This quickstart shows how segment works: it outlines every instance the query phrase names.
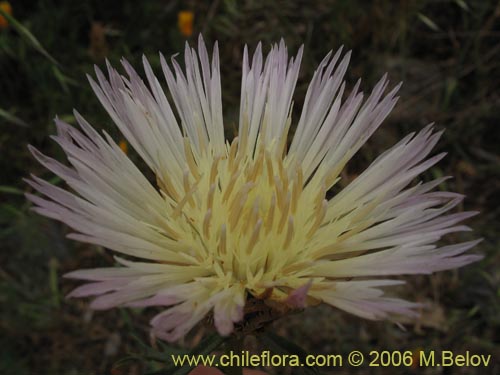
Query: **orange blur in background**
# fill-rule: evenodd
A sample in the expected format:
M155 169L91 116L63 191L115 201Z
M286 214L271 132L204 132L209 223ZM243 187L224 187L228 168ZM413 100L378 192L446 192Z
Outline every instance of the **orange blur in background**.
M0 4L0 9L6 13L10 15L12 15L12 7L10 3L6 1L1 1ZM0 29L4 29L8 27L9 23L7 19L4 16L0 15Z

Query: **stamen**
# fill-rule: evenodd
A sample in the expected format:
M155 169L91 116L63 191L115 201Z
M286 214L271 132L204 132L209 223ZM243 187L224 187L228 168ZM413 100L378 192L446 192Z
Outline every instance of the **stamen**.
M169 177L167 176L162 176L160 179L157 175L157 183L161 190L162 190L170 196L173 200L177 202L181 199L179 194L173 186Z
M246 200L246 197L247 195L250 190L254 185L254 183L252 182L248 182L242 186L232 201L230 206L229 210L232 210L238 201L239 202L244 196Z
M325 198L320 206L317 206L317 208L315 212L315 220L312 226L305 237L309 238L314 234L321 224L326 214L328 201Z
M299 173L296 169L296 172L294 176L294 179L292 189L291 213L295 214L297 207L299 198L302 191L302 188L299 183Z
M240 170L241 166L243 164L242 162L243 158L244 160L245 154L238 152L237 153L233 163L232 167L230 171L230 174L233 174Z
M326 187L324 181L323 183L320 187L319 191L315 199L314 204L315 207L320 207L322 203L322 201L325 197L326 193Z
M266 221L266 233L268 233L271 229L273 224L275 208L276 204L276 197L274 193L273 194L271 198L268 214Z
M289 208L290 206L291 196L290 192L288 192L286 197L284 205L282 209L282 212L280 221L278 227L278 233L280 234L282 231L284 227L288 213Z
M292 216L289 216L288 222L288 226L284 244L284 249L286 249L288 248L293 237L294 231L294 220Z
M276 194L278 206L283 212L284 196L283 198L284 193L283 189L282 184L278 176L275 176L274 178Z
M200 173L198 172L198 168L194 159L194 158L191 146L188 138L184 136L184 151L188 165L189 168L192 174L195 178L197 180L201 179L200 178Z
M221 156L219 155L217 156L216 156L212 164L210 173L209 182L211 184L213 184L215 181L216 175L217 175L219 160L220 162Z
M234 174L232 175L230 180L226 188L226 190L223 196L223 202L226 202L231 194L234 187L235 183L239 176L240 172L239 170Z
M212 216L212 211L210 208L206 213L204 218L203 225L203 232L204 236L208 239L210 238L209 232L210 220Z
M184 196L180 202L179 202L174 211L172 215L173 219L174 218L178 217L181 213L183 209L183 208L189 199L191 199L193 195L197 188L198 184L198 180Z
M186 194L188 193L190 189L189 178L189 171L185 170L183 176L183 180L184 190ZM188 201L191 207L195 206L194 205L194 200L191 194Z
M207 210L211 210L213 206L214 195L215 189L215 185L213 182L210 186L210 187L207 198Z
M246 229L251 228L253 227L258 219L259 215L259 211L260 197L257 197L254 202L253 207L253 209L249 212L248 217L248 219Z
M265 154L261 151L256 161L255 162L249 177L248 179L251 181L255 181L257 177L261 172L263 165L264 155Z
M270 156L267 150L266 149L265 154L266 166L268 179L268 183L271 187L273 185L274 175L274 174L271 157Z
M283 190L284 191L288 190L288 176L285 170L281 159L278 159L278 165L279 175L282 182Z
M226 248L227 246L226 241L227 243L226 236L226 224L222 224L221 227L219 234L219 252L222 256L222 254L226 254Z
M234 229L238 223L241 216L241 212L247 200L249 190L253 187L253 183L249 182L243 186L237 195L232 202L230 208L230 218L229 216L230 229Z
M297 171L297 185L300 189L299 194L299 196L302 191L304 182L303 178L303 174L302 167L299 165L298 164L296 169Z
M238 148L239 138L237 137L235 137L232 142L230 148L228 160L228 169L231 170L232 170L234 161L236 157L236 153Z
M246 252L248 254L251 252L255 245L259 237L261 225L262 225L262 219L259 219L256 224L253 231L251 236L247 247Z

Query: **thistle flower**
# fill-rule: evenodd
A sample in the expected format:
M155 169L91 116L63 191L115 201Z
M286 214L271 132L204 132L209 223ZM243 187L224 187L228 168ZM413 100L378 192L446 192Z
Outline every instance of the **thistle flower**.
M438 162L445 154L427 157L442 133L433 131L432 125L409 135L373 161L365 171L329 199L345 165L375 131L396 104L399 85L384 95L389 83L385 75L364 101L357 82L350 94L346 96L344 77L351 53L329 53L319 65L308 88L300 117L290 146L286 143L291 125L292 96L298 77L303 48L290 61L284 42L274 45L264 61L260 43L251 60L244 49L238 137L229 142L224 139L218 48L215 43L211 64L205 44L200 36L197 51L185 45L185 73L172 57L172 69L162 55L161 64L176 112L145 57L143 61L147 85L124 59L125 78L108 64L108 78L96 67L97 81L88 77L94 92L123 135L156 176L156 183L150 183L108 134L100 135L75 111L81 131L56 118L57 134L54 139L68 155L69 167L29 147L38 161L65 181L71 190L57 187L35 176L27 182L45 198L28 194L36 212L68 224L74 231L68 238L105 247L128 257L115 257L119 267L77 270L65 276L90 282L72 291L71 297L96 296L90 306L95 309L107 309L118 306L160 306L166 308L150 321L156 337L171 341L179 339L206 316L212 314L217 332L227 336L244 317L245 305L260 300L271 306L291 309L322 302L367 319L387 319L399 315L416 315L418 304L385 296L383 287L403 283L389 277L404 274L424 274L460 267L481 258L463 253L479 242L475 241L439 247L434 244L445 234L469 230L459 223L476 212L449 213L464 197L451 192L433 191L445 178L412 185L414 178Z

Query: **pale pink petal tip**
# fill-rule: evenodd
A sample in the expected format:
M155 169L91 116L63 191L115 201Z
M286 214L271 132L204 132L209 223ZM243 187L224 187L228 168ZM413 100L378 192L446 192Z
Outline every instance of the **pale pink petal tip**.
M192 327L190 323L193 314L182 310L180 308L174 307L155 316L150 323L152 327L152 334L161 339L171 342L175 341L186 334Z
M68 298L86 297L90 296L99 295L112 291L113 291L123 286L123 281L119 280L112 280L108 281L98 282L92 283L88 283L81 286L75 289L65 297Z
M307 295L310 288L312 284L312 280L309 280L309 282L294 290L290 293L285 301L286 304L291 307L294 308L300 309L301 308L305 308L306 306Z
M139 307L160 306L170 306L180 302L179 298L169 295L157 295L152 297L128 303L126 306L131 307Z

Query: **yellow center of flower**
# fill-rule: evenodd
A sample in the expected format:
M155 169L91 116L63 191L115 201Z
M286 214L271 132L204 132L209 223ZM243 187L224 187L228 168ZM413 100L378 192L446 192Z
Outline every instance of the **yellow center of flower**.
M312 261L309 245L310 240L325 218L327 203L325 199L326 188L314 189L315 194L305 194L303 171L297 162L284 163L283 156L284 143L273 142L266 147L259 141L254 151L245 150L245 139L235 138L224 154L214 156L204 150L202 155L196 155L186 137L184 145L187 163L182 182L182 188L175 188L175 180L159 181L159 185L167 198L172 200L172 225L167 229L171 237L186 245L192 261L207 267L212 275L217 276L223 287L239 283L257 296L275 285L295 288L307 271L305 264ZM285 293L274 291L275 298L286 297Z

